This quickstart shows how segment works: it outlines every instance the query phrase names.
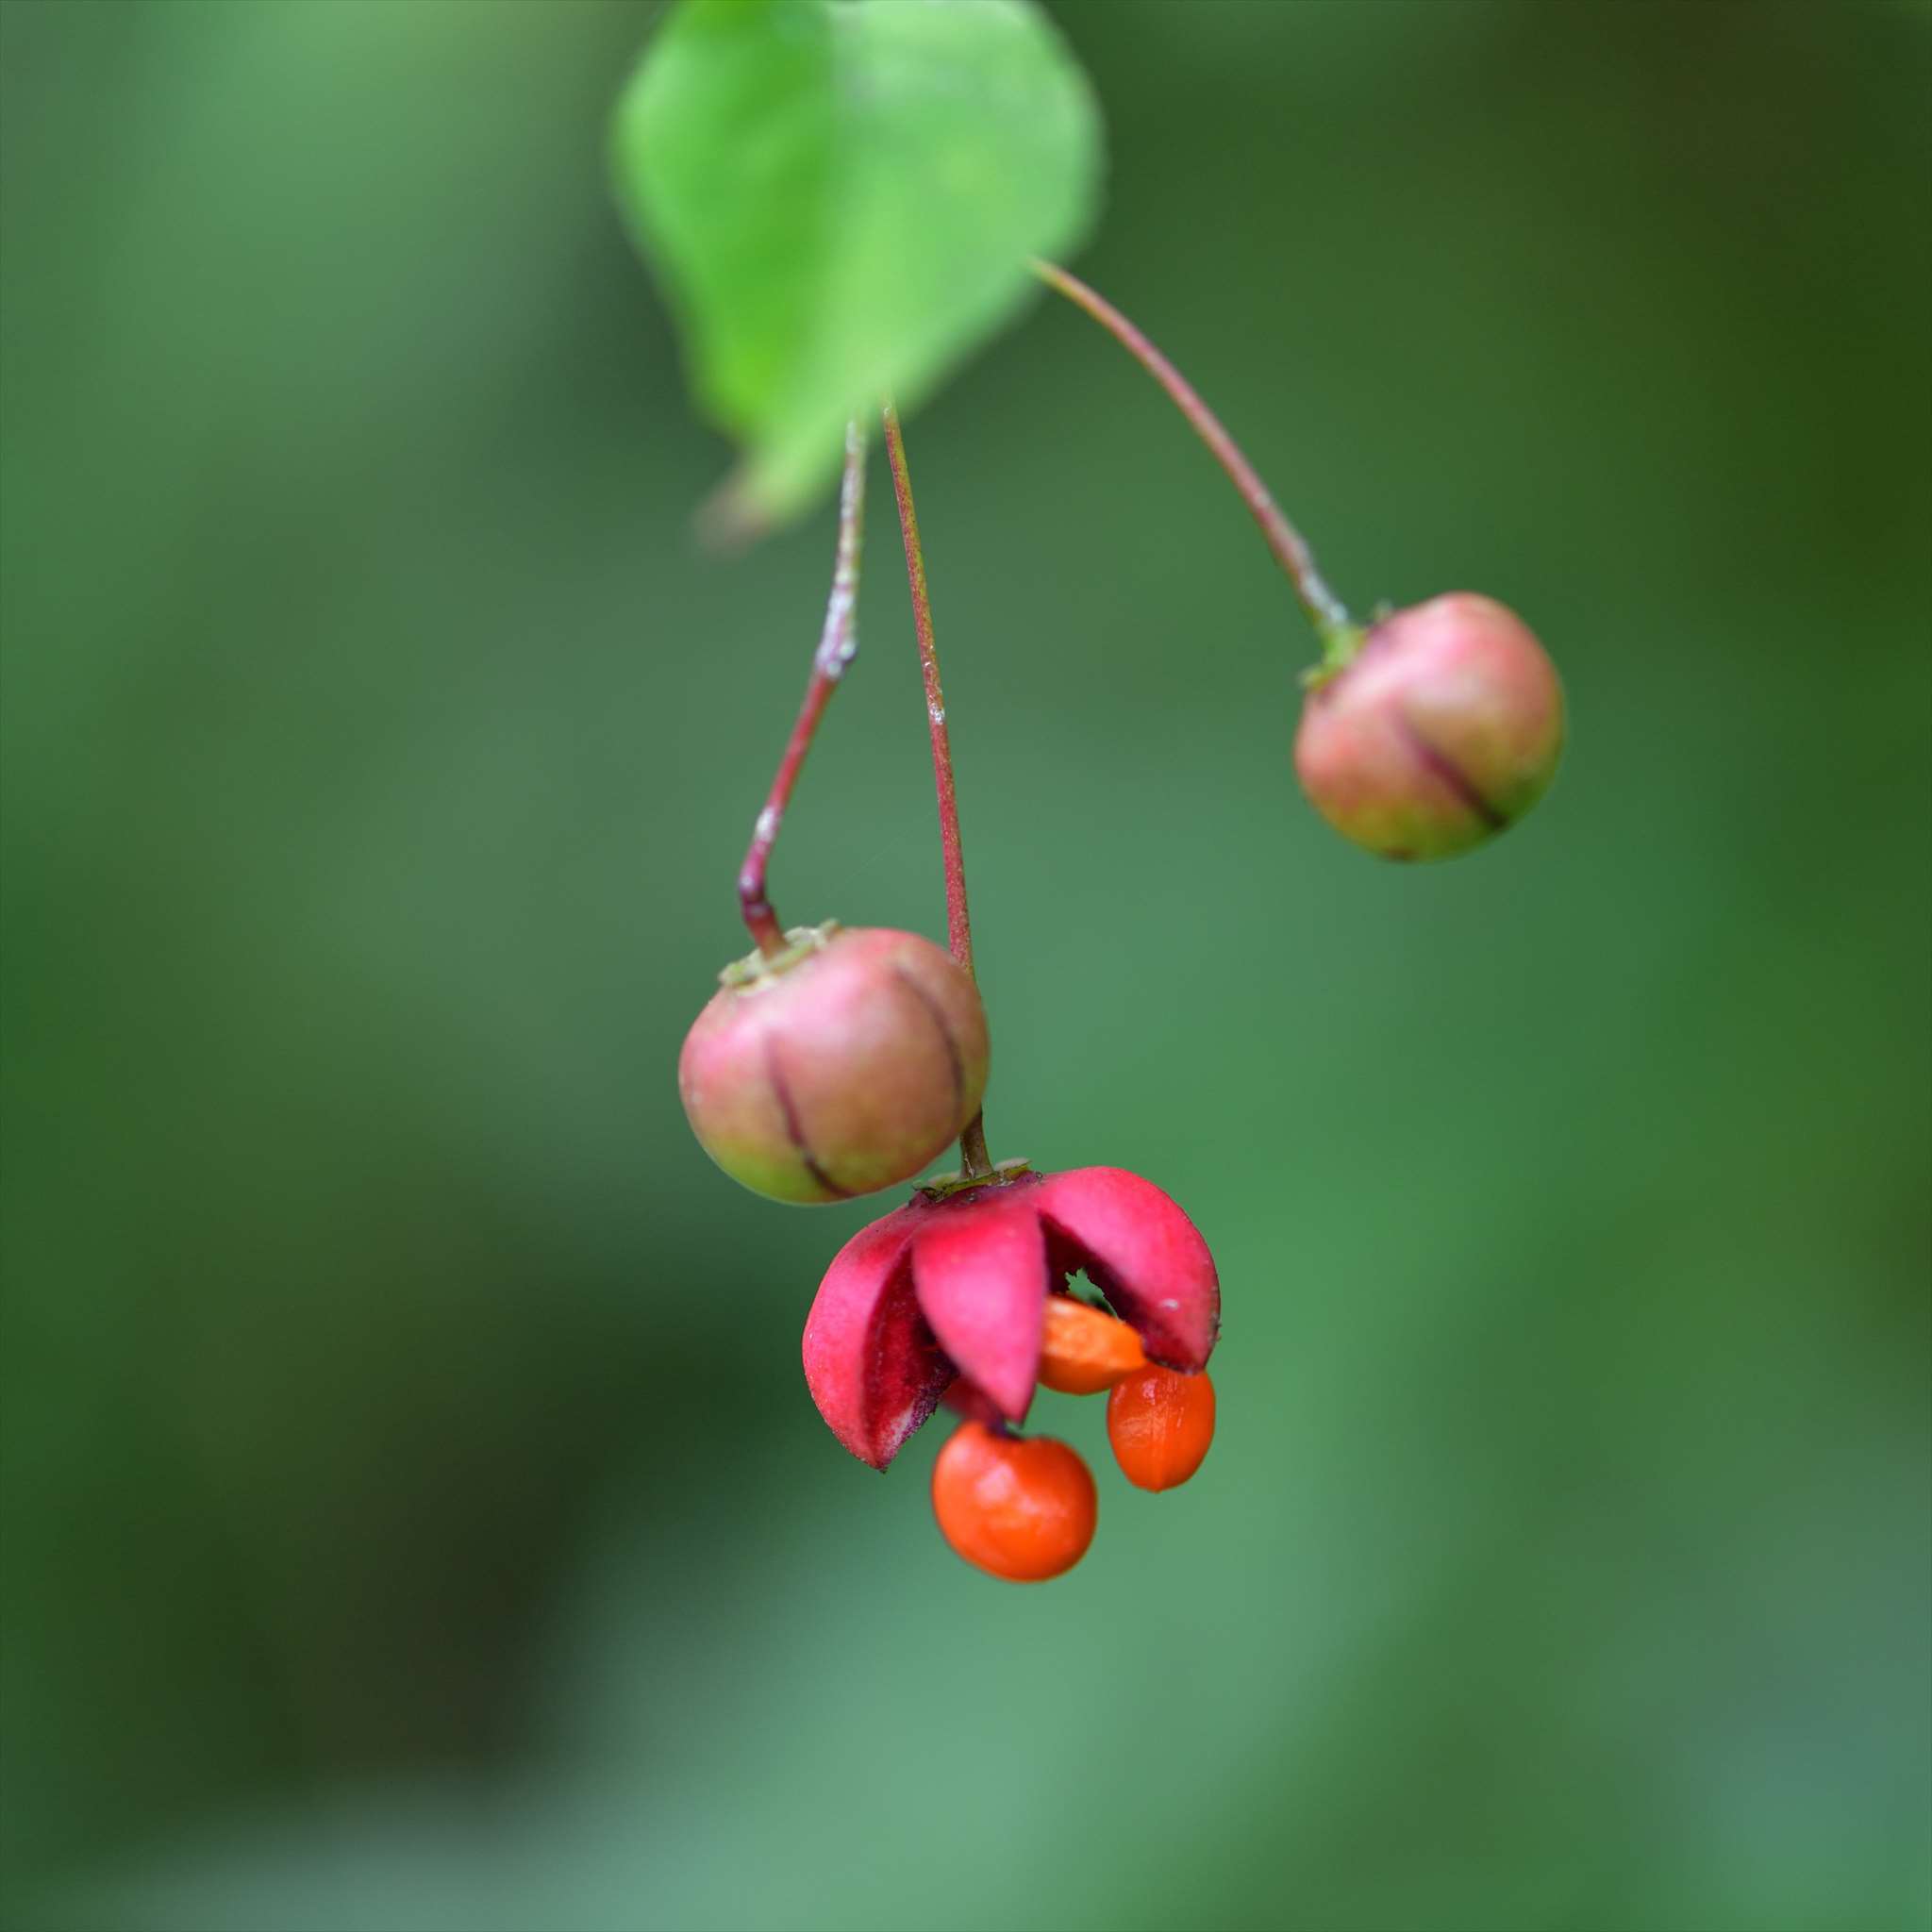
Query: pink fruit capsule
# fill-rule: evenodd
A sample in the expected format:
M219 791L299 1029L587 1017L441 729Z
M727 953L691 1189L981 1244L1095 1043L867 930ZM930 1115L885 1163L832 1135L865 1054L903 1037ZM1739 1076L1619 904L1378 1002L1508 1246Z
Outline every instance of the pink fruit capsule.
M990 1051L984 1010L973 982L941 948L916 935L886 929L846 929L831 924L794 930L775 959L756 954L730 968L686 1039L679 1065L679 1091L693 1132L717 1164L748 1188L780 1201L816 1205L862 1195L912 1177L934 1159L977 1113L987 1079Z
M1328 823L1355 843L1393 860L1451 857L1481 843L1523 815L1547 789L1561 754L1565 725L1563 693L1555 670L1534 635L1505 607L1473 593L1450 593L1395 613L1374 626L1345 668L1314 683L1307 696L1294 747L1296 771L1307 794Z

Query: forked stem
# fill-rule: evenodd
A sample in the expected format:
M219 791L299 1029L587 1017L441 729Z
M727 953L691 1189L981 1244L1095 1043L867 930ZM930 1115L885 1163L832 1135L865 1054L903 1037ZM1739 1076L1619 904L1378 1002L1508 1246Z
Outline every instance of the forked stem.
M866 444L856 419L847 425L834 574L820 641L815 652L805 696L739 874L738 891L742 918L762 955L774 958L785 948L784 931L770 902L766 884L769 856L823 713L857 650L856 606L860 566Z
M953 760L925 572L901 425L893 403L888 398L881 407L884 435L903 538L926 700L946 894L949 946L953 958L970 978L975 977ZM991 1174L981 1113L976 1113L960 1135L961 1160L968 1178L980 1179Z
M1276 504L1260 476L1212 410L1166 356L1129 319L1089 285L1058 265L1037 258L1031 263L1038 276L1101 325L1153 375L1223 468L1257 522L1272 553L1285 571L1331 662L1351 655L1359 638L1345 608L1322 578L1307 542Z

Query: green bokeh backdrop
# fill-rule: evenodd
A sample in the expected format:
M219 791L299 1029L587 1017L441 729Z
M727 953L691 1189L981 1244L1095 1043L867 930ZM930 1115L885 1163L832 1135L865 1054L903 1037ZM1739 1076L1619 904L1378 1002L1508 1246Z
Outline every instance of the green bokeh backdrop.
M1898 1932L1932 1918L1932 1487L1927 1458L1928 898L1928 23L1911 5L1429 0L1059 5L1110 117L1109 213L1082 268L1172 351L1223 410L1358 605L1479 587L1524 612L1565 673L1574 734L1557 791L1495 848L1442 869L1383 868L1340 844L1294 794L1287 751L1306 636L1240 507L1146 380L1078 314L1041 303L908 426L951 703L994 1057L994 1152L1135 1168L1175 1193L1215 1245L1228 1296L1217 1448L1191 1488L1143 1498L1110 1471L1097 1406L1046 1397L1043 1417L1101 1466L1102 1534L1076 1574L1036 1591L995 1587L950 1558L926 1517L932 1429L880 1481L838 1451L800 1386L797 1330L825 1258L875 1208L785 1211L740 1192L697 1154L675 1102L675 1048L738 937L730 878L805 674L830 560L829 513L734 559L702 554L688 518L729 457L692 419L665 323L603 177L604 125L650 8L405 0L89 6L3 5L5 898L4 1909L22 1932L673 1932L928 1927ZM942 929L922 705L891 528L876 498L858 668L832 711L773 875L786 915Z

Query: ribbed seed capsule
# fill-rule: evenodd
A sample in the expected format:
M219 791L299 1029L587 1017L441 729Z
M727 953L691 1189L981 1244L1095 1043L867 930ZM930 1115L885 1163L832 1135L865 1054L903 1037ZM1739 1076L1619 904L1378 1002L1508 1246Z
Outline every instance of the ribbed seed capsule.
M679 1063L680 1091L691 1127L710 1158L747 1188L778 1200L808 1205L866 1194L915 1175L953 1141L977 1111L987 1080L990 1050L983 1008L974 984L942 949L917 935L886 929L847 929L829 923L790 932L786 950L770 960L756 954L725 970L721 987L689 1032Z
M1353 842L1390 859L1424 860L1448 857L1480 844L1527 811L1549 785L1561 754L1565 706L1557 675L1537 639L1512 612L1489 598L1455 592L1394 613L1374 626L1346 668L1318 679L1307 697L1293 752L1301 784L1324 819Z

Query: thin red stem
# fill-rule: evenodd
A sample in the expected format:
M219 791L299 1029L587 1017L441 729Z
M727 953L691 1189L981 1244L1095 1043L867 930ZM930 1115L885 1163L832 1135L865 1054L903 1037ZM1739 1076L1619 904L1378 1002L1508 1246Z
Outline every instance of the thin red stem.
M1041 278L1099 323L1154 376L1226 473L1260 528L1268 546L1285 572L1324 646L1334 647L1350 630L1348 612L1321 577L1308 546L1274 501L1262 479L1206 402L1160 350L1125 316L1090 286L1056 264L1036 258L1032 265Z
M970 977L975 976L954 768L925 570L902 430L895 406L888 399L881 408L885 440L903 537L926 702L946 893L949 943L953 958ZM961 1158L967 1175L977 1178L991 1174L981 1114L976 1114L961 1135Z
M768 958L777 955L785 945L784 932L769 899L766 883L768 858L824 710L857 651L856 610L862 537L865 442L857 421L848 425L834 573L823 628L802 705L740 871L738 891L742 917L759 950Z

